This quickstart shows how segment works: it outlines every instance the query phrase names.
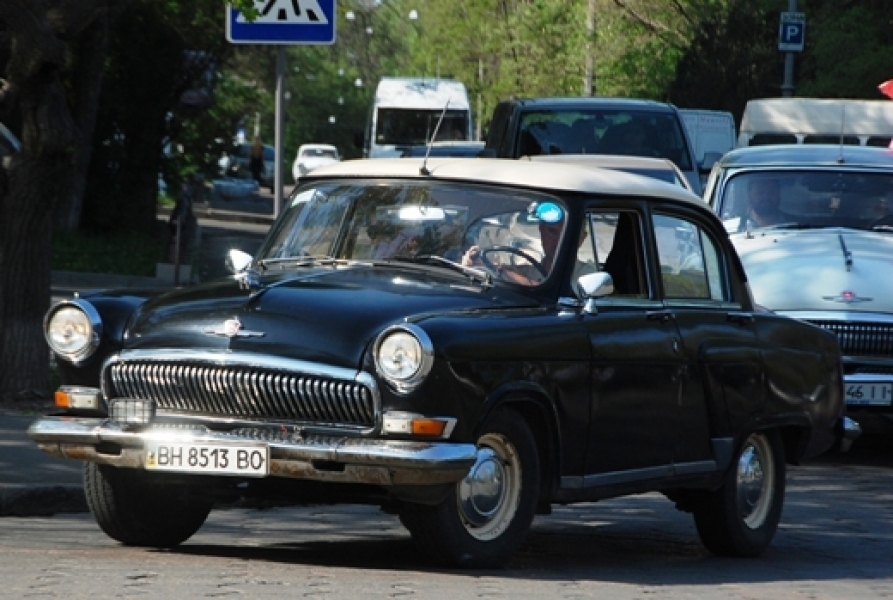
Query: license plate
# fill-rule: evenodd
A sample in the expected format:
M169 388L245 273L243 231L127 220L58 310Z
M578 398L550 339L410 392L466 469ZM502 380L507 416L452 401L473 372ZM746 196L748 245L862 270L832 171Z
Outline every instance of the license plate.
M148 470L261 477L269 474L269 448L262 445L189 444L151 442L146 446L145 465Z
M893 383L851 383L845 385L845 392L846 402L848 405L869 406L890 406L893 402Z

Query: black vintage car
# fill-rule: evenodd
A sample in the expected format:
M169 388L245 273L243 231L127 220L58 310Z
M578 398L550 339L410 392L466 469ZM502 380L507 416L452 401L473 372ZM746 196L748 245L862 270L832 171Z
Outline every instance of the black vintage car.
M740 264L721 223L705 203L682 188L631 174L559 164L460 158L350 161L314 170L293 193L255 258L231 251L232 277L149 297L112 291L61 302L46 317L46 337L56 355L63 384L55 396L63 414L37 419L29 435L50 454L86 461L85 486L89 506L102 530L123 544L158 547L177 546L200 528L215 503L252 495L281 502L371 502L397 514L423 552L440 564L487 568L504 564L525 537L535 514L548 514L550 506L657 490L694 516L700 538L717 555L758 556L771 542L783 507L786 466L852 438L858 430L844 417L840 354L834 336L818 327L755 309Z

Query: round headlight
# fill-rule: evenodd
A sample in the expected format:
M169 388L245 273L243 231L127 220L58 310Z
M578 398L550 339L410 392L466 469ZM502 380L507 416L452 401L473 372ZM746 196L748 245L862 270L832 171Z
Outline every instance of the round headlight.
M79 300L62 302L49 312L45 321L45 337L51 350L60 357L71 362L79 362L89 357L99 345L101 334L101 321L97 312L90 304Z
M376 344L375 361L378 373L395 389L400 392L408 392L418 387L427 375L433 363L433 345L424 331L413 325L403 325L390 328L381 334Z

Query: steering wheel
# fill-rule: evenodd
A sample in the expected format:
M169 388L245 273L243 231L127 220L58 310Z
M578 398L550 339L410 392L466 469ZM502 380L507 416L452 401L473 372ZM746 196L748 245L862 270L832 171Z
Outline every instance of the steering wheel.
M498 272L498 266L487 258L487 254L501 252L513 254L521 257L528 262L545 278L548 274L544 266L532 256L523 250L510 246L493 246L480 249L480 258L486 268L493 272Z

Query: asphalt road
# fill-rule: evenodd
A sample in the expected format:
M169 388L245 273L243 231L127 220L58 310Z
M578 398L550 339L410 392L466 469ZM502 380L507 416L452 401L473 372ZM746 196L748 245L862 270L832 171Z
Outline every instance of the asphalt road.
M87 513L49 517L0 519L0 575L5 597L20 598L33 596L79 598L132 596L187 599L213 596L263 598L388 598L401 597L465 599L493 598L708 599L801 599L805 600L893 598L893 444L872 447L863 446L848 456L833 456L789 470L786 506L775 541L762 558L745 560L714 558L700 545L690 516L676 511L660 494L649 494L557 509L550 517L538 517L526 543L505 570L472 572L436 570L421 562L399 520L370 507L358 506L215 510L203 528L189 541L172 552L122 547L103 535Z

